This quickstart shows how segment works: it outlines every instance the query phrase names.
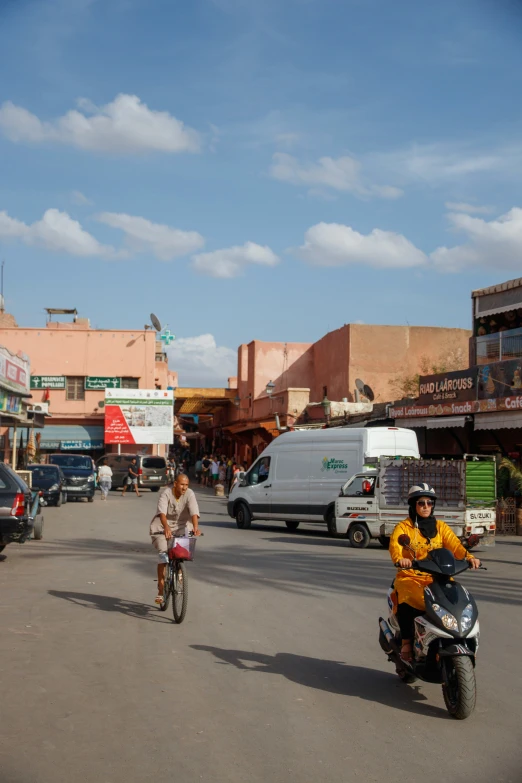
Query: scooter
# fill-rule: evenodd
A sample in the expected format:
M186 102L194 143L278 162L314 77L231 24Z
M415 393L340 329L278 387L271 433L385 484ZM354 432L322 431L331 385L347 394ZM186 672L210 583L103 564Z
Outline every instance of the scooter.
M441 684L445 704L450 716L460 720L469 717L475 708L476 698L475 663L479 645L479 632L478 609L472 596L467 589L451 578L469 569L468 560L457 560L448 549L436 549L429 552L427 558L419 561L415 559L415 553L410 547L410 537L403 534L398 539L399 544L410 551L413 557L412 568L429 574L434 581L424 589L425 614L414 619L413 661L409 664L400 658L401 637L396 615L396 594L393 584L388 593L388 603L390 611L388 621L379 617L379 643L389 660L395 664L398 676L404 683L413 683L418 678L427 682ZM468 550L475 542L469 541Z

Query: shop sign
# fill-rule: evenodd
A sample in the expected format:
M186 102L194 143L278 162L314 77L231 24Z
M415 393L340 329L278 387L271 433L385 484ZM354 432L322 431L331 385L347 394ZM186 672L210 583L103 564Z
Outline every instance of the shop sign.
M86 440L64 441L60 441L60 446L61 450L65 451L72 450L79 450L83 449L87 450L104 449L104 443L101 439L99 440Z
M29 378L29 361L21 357L12 355L6 348L0 345L0 376L1 380L15 391L17 390L23 393L28 390Z
M5 391L0 389L0 411L6 413L10 413L19 414L21 410L21 397L9 393Z
M107 388L121 388L122 379L118 377L109 377L91 376L85 378L85 390L104 390Z
M476 414L488 412L522 410L522 395L500 398L477 400L459 403L450 403L436 405L424 406L413 405L409 406L391 407L389 414L391 418L397 419L406 418L461 415Z
M428 404L448 401L462 401L475 400L477 397L477 379L479 371L479 367L475 366L464 370L454 371L440 374L420 376L419 383L419 403L430 405Z
M39 375L31 375L30 382L30 389L66 389L66 380L65 376Z

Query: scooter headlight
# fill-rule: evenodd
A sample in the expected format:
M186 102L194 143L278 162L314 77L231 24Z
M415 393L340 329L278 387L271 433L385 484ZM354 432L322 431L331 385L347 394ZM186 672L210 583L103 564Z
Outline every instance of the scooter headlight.
M456 618L437 603L433 603L431 607L435 613L440 619L444 627L449 630L458 630L458 624Z
M473 607L470 602L465 608L462 613L461 618L461 632L466 633L470 630L472 625L473 619Z

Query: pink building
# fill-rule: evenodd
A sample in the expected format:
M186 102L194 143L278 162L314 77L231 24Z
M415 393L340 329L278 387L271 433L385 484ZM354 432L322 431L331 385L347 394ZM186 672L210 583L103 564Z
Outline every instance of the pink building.
M15 353L21 352L28 355L31 365L31 389L33 406L48 407L51 415L40 435L40 449L43 454L60 449L77 450L97 458L106 451L116 450L115 446L104 446L104 405L105 385L145 389L166 388L177 383L176 373L169 373L166 354L154 330L100 330L91 328L88 319L77 319L68 323L50 321L41 328L22 328L13 323L12 315L4 314L0 317L0 342ZM143 451L141 445L122 449ZM166 447L160 446L160 454ZM4 442L7 448L7 437Z
M462 357L462 367L466 366L471 332L464 329L412 326L380 326L360 324L349 324L327 334L315 343L271 343L255 340L238 348L237 405L215 410L214 429L218 432L225 448L227 439L234 441L233 448L246 460L252 459L278 432L278 425L291 427L304 413L311 418L321 418L323 414L320 402L326 395L330 401L355 402L356 379L360 379L373 390L375 402L383 402L395 399L393 384L398 375L412 376L422 370L423 359L440 364L447 357ZM275 384L270 398L267 394L266 387L271 380Z

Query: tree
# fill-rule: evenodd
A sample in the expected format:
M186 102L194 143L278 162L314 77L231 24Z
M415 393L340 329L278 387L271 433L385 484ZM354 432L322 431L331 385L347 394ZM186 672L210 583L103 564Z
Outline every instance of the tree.
M438 358L434 359L425 355L421 356L419 362L419 371L413 374L401 373L391 379L389 383L391 392L395 399L410 398L417 398L419 394L419 380L421 375L437 374L447 372L465 369L468 365L468 357L466 352L460 347L456 348L449 346L442 351Z
M498 497L502 496L505 497L509 491L509 482L503 481L503 474L506 470L511 481L514 486L516 494L522 494L522 472L509 458L503 458L500 462L497 477L497 481Z

